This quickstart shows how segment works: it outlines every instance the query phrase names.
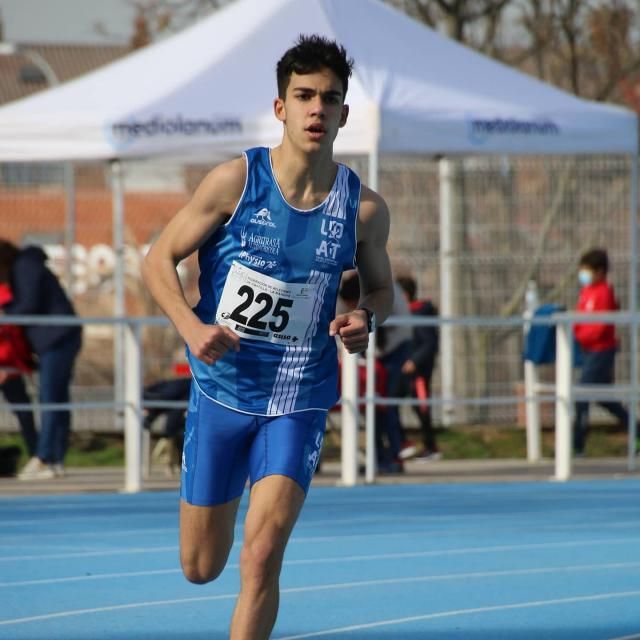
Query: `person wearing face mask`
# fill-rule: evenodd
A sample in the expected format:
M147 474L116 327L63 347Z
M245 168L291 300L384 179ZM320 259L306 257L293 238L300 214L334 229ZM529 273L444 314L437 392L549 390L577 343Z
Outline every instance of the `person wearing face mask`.
M615 355L618 347L618 343L614 324L598 323L578 324L574 325L574 334L581 350L582 362L579 384L614 384ZM610 312L619 310L619 306L612 286L607 279L609 264L607 252L599 247L586 252L580 259L578 277L581 288L576 311L581 313ZM574 453L583 456L588 433L589 401L581 401L576 403L574 430ZM598 401L598 403L612 414L626 427L628 420L628 412L619 401Z

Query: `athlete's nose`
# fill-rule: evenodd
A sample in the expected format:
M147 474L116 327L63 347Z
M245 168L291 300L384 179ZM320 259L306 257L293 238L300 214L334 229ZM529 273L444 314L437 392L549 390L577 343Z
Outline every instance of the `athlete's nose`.
M317 95L312 98L310 106L310 115L315 116L323 118L324 116L324 110L325 106L321 96Z

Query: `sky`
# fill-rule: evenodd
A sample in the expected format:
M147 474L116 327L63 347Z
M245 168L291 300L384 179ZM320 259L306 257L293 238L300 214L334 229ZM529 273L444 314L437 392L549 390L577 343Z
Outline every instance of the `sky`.
M125 0L0 0L0 14L4 29L4 40L11 42L70 43L95 44L125 44L130 37L135 13L130 3ZM102 23L108 35L100 34L96 28L96 23Z

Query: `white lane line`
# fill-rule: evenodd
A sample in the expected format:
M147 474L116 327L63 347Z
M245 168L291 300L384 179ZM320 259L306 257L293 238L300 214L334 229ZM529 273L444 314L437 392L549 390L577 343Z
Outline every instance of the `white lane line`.
M27 539L44 540L73 537L75 539L80 537L87 538L105 537L114 538L120 536L127 536L139 534L177 534L179 529L178 525L170 527L120 529L112 531L98 531L72 532L67 531L55 533L38 533L19 535L15 534L7 535L0 534L0 544L6 544L12 542L19 542Z
M0 588L12 588L24 586L45 585L75 582L125 578L160 575L177 574L182 573L180 569L172 569L150 570L141 571L84 575L80 576L72 576L60 578L53 578L26 580L10 582L0 582Z
M486 514L486 511L475 513L465 513L463 518L476 520L487 519L509 519L527 517L534 519L540 514L536 511L526 510L510 510L506 512ZM611 514L630 513L640 515L640 507L603 507L591 506L588 511L597 519L600 514ZM8 529L25 525L33 526L40 524L46 525L50 524L50 518L45 519L17 520L6 520L0 523L0 532L4 528ZM331 523L352 524L363 524L379 522L387 522L387 518L379 517L344 518L332 519ZM418 521L427 520L435 522L441 521L460 520L462 513L458 514L442 515L427 514L423 516L405 516L409 519ZM65 517L65 523L71 522L98 521L106 519L113 521L113 514L80 515ZM127 518L134 516L148 518L164 518L173 517L177 514L172 511L166 513L156 512L152 514L146 513L126 513ZM559 515L568 515L583 514L585 507L563 509ZM325 526L328 522L309 522L304 519L298 524L304 526Z
M486 511L475 513L465 513L463 518L476 520L487 519L510 519L530 516L534 520L540 513L530 510L503 510L508 512L487 514ZM596 519L600 514L629 513L640 515L640 507L635 506L607 507L590 506L589 511ZM33 526L40 524L47 525L51 522L49 518L44 519L16 520L5 520L0 523L0 532L4 527L8 529L25 525ZM458 514L442 515L427 514L423 516L406 516L406 519L418 521L427 520L435 522L442 521L458 520L462 517L462 513ZM366 517L362 518L346 518L332 519L331 523L352 524L363 524L379 522L387 522L387 518L377 517ZM107 519L113 521L113 515L100 513L89 515L80 515L65 517L65 522L78 522L102 520ZM165 513L156 512L152 514L146 513L127 513L127 518L134 516L147 518L168 517L174 517L177 513L173 511ZM568 515L583 514L585 507L563 509L559 515ZM328 522L308 522L303 519L297 526L325 526ZM425 505L434 509L437 505Z
M19 527L25 525L31 526L40 525L50 526L52 518L48 517L43 519L29 519L7 520L0 523L0 530L4 528L10 529L14 527ZM70 523L104 521L114 522L114 514L93 514L89 515L64 516L64 524ZM175 511L164 513L160 512L156 512L152 514L146 513L132 513L128 511L123 516L128 520L134 517L148 519L152 519L161 517L165 520L168 518L174 518L178 515Z
M4 620L0 620L0 626L16 625L59 618L79 616L88 614L147 607L165 606L169 605L230 599L237 597L237 594L225 594L217 596L205 596L168 600L152 601L108 606L65 611L26 617Z
M533 525L524 521L518 526L496 527L495 522L500 516L490 516L486 526L493 534L512 532L572 531L595 528L592 523L537 524ZM177 525L170 527L140 528L134 529L110 531L94 531L73 533L74 539L81 538L98 538L106 536L110 538L125 535L129 535L153 533L175 533L178 529ZM449 526L445 529L430 529L389 534L370 534L379 536L394 535L410 535L414 533L422 535L434 535L442 533L464 534L469 532L475 534L481 532L480 526L485 524L477 522L472 526ZM33 538L39 540L52 538L69 537L70 532L44 533L13 535L0 534L0 543L5 544L9 542ZM607 529L636 528L640 527L640 519L615 522L600 522L597 527ZM425 522L431 520L445 521L450 518L443 516L403 517L403 521ZM297 523L296 531L313 529L327 526L327 522L313 524ZM360 525L379 521L377 520L352 520L336 521L332 520L331 524L338 523ZM308 538L313 541L334 540L334 536ZM236 534L242 533L243 525L238 523L235 527ZM360 534L353 534L345 537L360 538ZM453 522L461 519L458 517L450 517ZM380 522L388 523L388 517L380 520Z
M454 610L380 621L358 625L354 625L301 634L280 637L276 640L297 640L339 634L352 631L357 631L385 626L397 625L443 618L511 610L589 602L625 598L640 597L640 591L629 591L616 593L602 594L526 602L512 604Z
M393 583L405 581L413 582L454 580L458 579L514 576L569 572L631 569L640 567L640 562L633 562L559 566L477 572L438 574L433 574L425 576L391 579ZM21 586L27 586L113 579L159 575L182 574L180 569L151 570L74 576L61 578L39 579L0 583L0 587L13 588ZM341 563L347 561L363 561L418 557L434 554L426 553L415 554L387 554L375 556L364 556L320 558L313 560L296 560L283 562L285 566L313 564ZM225 569L237 569L241 566L236 563L227 564ZM388 579L383 579L375 584L386 584ZM373 582L361 583L364 584L373 584Z
M4 556L0 557L0 562L24 561L29 560L60 559L64 559L80 557L123 555L142 553L158 553L172 551L178 552L178 545L155 547L138 547L119 549L98 550L67 553L60 553L36 555L10 556Z
M500 577L507 575L524 575L560 572L569 572L573 570L593 570L592 566L584 565L583 567L541 568L518 571L478 572L462 574L454 574L397 578L316 585L281 589L280 595L363 588L368 587L427 582L448 581L473 578ZM102 612L178 604L232 599L237 597L236 593L211 596L195 597L156 601L150 601L64 611L10 619L0 620L0 626L7 626L65 617L70 617ZM640 596L640 591L614 593L557 600L543 601L538 604L527 603L441 613L396 620L383 621L369 624L315 632L309 635L295 636L281 640L290 640L318 635L326 635L343 631L405 622L467 613L515 608L579 601L598 600L620 597Z
M460 555L478 553L489 553L538 549L569 548L607 544L614 545L634 544L640 541L640 536L631 536L623 538L598 538L586 540L580 540L512 545L503 545L466 547L416 552L425 557L436 556ZM118 548L67 553L44 554L40 555L0 556L0 562L4 562L51 559L62 559L78 557L121 555L126 555L138 553L161 553L171 551L178 551L178 545L171 546ZM314 543L320 541L330 541L334 542L356 537L360 540L376 538L388 538L420 535L424 532L411 532L404 534L363 534L344 536L292 538L289 544L304 543ZM357 559L363 556L347 556L341 558L337 556L336 561L347 561L351 558ZM289 561L301 564L316 563L314 559L307 560ZM232 547L238 547L242 545L242 541L235 541ZM379 554L370 558L381 558Z
M608 640L640 640L640 633L636 634L628 635L622 637L612 638Z

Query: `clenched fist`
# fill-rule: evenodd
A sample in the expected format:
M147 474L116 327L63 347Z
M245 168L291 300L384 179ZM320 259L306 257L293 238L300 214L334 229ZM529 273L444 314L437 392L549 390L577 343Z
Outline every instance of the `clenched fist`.
M361 309L357 309L349 313L338 315L331 323L329 329L329 333L332 337L338 335L349 353L361 353L367 349L369 340L367 312Z

